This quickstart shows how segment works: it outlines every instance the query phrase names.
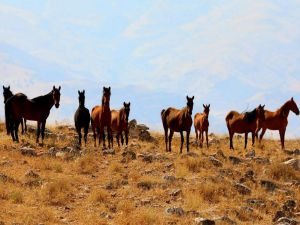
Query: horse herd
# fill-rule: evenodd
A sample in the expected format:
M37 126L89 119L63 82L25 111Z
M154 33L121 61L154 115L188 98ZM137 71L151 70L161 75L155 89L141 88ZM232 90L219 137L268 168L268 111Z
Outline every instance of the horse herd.
M101 104L92 108L91 113L85 106L85 91L78 91L79 99L79 105L75 113L74 118L75 125L80 145L82 137L81 130L84 129L84 142L87 143L87 136L90 122L92 128L95 147L97 136L99 141L99 147L102 140L105 149L105 127L107 131L108 147L113 147L113 134L116 134L117 145L120 146L120 137L122 145L128 145L128 131L129 133L128 121L130 110L130 102L124 102L123 107L119 110L110 110L110 104L111 88L103 87L103 91ZM46 121L54 104L57 109L60 104L60 93L61 87L54 87L48 94L30 99L23 93L13 94L10 89L10 86L7 87L3 86L3 92L5 107L5 119L7 134L11 134L13 141L18 141L18 130L20 123L22 128L22 133L26 132L26 120L30 120L37 121L37 135L36 142L38 143L41 134L43 144ZM299 116L299 108L292 97L274 112L269 111L264 109L265 105L261 105L249 112L240 113L236 111L230 111L225 118L229 134L230 144L230 149L233 149L233 137L235 133L245 134L245 149L247 146L248 133L252 133L252 144L253 146L256 138L258 138L258 132L263 129L259 136L259 143L260 143L267 129L279 131L282 150L284 146L285 133L288 122L288 117L290 110ZM181 109L170 107L161 111L161 117L164 130L166 151L171 151L171 143L174 132L179 132L181 137L180 153L182 153L184 139L183 132L186 131L186 143L187 151L189 151L189 139L191 128L193 124L192 114L194 101L194 97L186 96L187 103L185 107ZM206 145L208 149L208 134L210 105L203 105L203 113L196 113L194 117L194 125L196 136L196 142L202 148L204 139L204 132L206 137ZM125 141L124 143L123 132L125 135Z

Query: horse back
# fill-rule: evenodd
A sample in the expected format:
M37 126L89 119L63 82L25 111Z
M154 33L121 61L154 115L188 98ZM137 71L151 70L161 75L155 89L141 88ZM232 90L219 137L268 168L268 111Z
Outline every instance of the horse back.
M183 131L190 130L190 129L192 125L192 119L190 115L186 115L184 109L179 110L179 109L174 108L170 107L164 113L166 118L165 119L167 126L171 129L177 132Z
M119 131L120 121L120 111L118 110L111 110L111 129L114 131Z

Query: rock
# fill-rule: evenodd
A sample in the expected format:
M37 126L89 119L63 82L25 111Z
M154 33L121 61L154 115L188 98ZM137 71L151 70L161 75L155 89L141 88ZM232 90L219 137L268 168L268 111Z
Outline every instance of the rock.
M295 210L297 206L297 204L295 200L288 200L283 204L282 209L285 211L291 212L295 211Z
M223 216L218 218L213 218L213 221L221 221L223 225L225 222L226 224L235 225L238 224L227 216Z
M226 159L226 157L223 152L223 151L219 149L214 155L216 158L221 159L219 158L223 159Z
M57 151L55 147L51 147L48 151L48 154L51 156L56 156L56 153Z
M171 190L169 193L170 196L175 197L179 196L182 192L182 190L180 189L173 189L175 190Z
M9 182L14 183L14 179L8 176L3 173L0 173L0 181L4 183Z
M194 219L196 225L214 225L216 224L215 221L200 217Z
M290 159L290 160L283 162L283 164L291 167L295 169L296 170L300 170L300 159Z
M152 183L144 181L137 183L137 187L142 189L145 190L150 190L152 186Z
M170 163L165 164L165 167L169 169L173 167L174 167L174 163L170 162Z
M239 164L243 161L239 158L234 156L229 156L229 160L230 160L232 164L237 165L235 164Z
M250 195L251 193L251 189L245 185L238 183L237 182L234 186L239 193L243 195Z
M141 205L145 206L146 205L150 205L151 204L151 200L149 199L142 199L141 201Z
M135 127L137 125L137 121L134 119L130 121L129 122L128 124L129 128Z
M275 215L272 221L274 222L278 221L279 218L285 217L285 213L282 211L277 211L275 214Z
M213 165L217 167L222 167L223 165L223 163L214 157L212 156L209 157L210 163L211 161Z
M153 155L144 155L143 160L143 161L148 163L152 163L152 162L154 159Z
M136 158L136 153L130 150L126 150L128 151L124 151L122 154L122 158L123 157L121 161L122 163L129 162L131 160L135 160Z
M300 149L297 149L293 150L285 150L285 153L291 155L300 155Z
M277 188L279 187L273 182L266 180L261 180L260 185L261 183L262 188L263 187L268 191L273 191Z
M166 176L163 176L163 179L168 182L175 182L176 180L175 176L168 175L164 175Z
M171 208L167 208L166 211L167 214L171 214L179 216L183 216L184 214L184 210L180 207L169 207Z
M114 155L115 154L115 150L113 149L106 149L102 151L103 155Z
M246 153L245 157L248 158L254 158L256 154L255 151L256 150L250 150L250 151Z
M39 175L32 170L28 170L25 174L25 177L30 178L39 178Z
M35 149L28 147L22 147L20 150L22 154L22 155L33 156L37 156L37 154L35 150Z
M247 204L248 204L254 207L254 206L259 207L266 207L266 204L264 200L256 199L249 199L247 200Z
M248 178L253 179L254 178L254 174L253 170L247 170L245 174L245 177Z
M136 125L136 128L140 130L149 130L149 126L148 128L145 124L140 124Z
M296 225L300 223L300 222L292 218L282 217L277 220L277 225Z
M270 160L267 158L257 157L253 157L255 158L252 158L256 163L261 164L270 164Z

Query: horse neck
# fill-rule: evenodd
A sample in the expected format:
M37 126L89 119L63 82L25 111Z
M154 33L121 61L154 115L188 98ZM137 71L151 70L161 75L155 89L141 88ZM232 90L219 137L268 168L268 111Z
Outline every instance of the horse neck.
M79 108L85 108L85 103L83 102L79 102Z
M52 92L49 93L41 97L44 99L45 99L45 101L41 101L43 105L45 105L47 108L48 109L50 110L53 106L54 105L54 101L52 97Z
M278 113L282 114L282 112L284 112L283 116L284 114L287 118L288 117L290 110L289 106L288 105L289 102L284 103L281 107L280 107L278 111L280 112Z
M183 114L185 118L191 117L191 116L188 112L188 107L187 106L182 109L184 113L185 114Z

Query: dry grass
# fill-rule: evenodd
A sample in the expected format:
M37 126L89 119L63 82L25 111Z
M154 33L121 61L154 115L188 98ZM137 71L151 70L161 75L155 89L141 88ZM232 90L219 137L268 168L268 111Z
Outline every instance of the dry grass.
M88 146L84 149L85 155L68 155L68 160L52 157L30 157L20 154L19 149L22 145L28 144L35 148L38 153L46 152L52 146L58 149L73 146L78 141L72 138L75 133L63 127L50 127L55 133L60 134L59 138L47 137L44 146L35 145L35 134L24 135L20 144L13 143L4 133L0 133L0 209L4 211L0 215L0 220L7 224L100 224L140 224L144 225L157 224L193 224L197 213L206 218L220 217L226 215L240 225L261 224L271 224L274 214L287 199L300 199L299 187L290 184L300 180L299 174L292 168L281 164L289 157L300 157L288 155L280 150L279 142L275 140L263 140L263 147L255 146L254 149L257 157L270 159L270 164L247 160L243 163L234 165L228 160L229 156L233 156L245 159L245 151L243 147L243 138L234 138L235 151L229 150L227 137L219 137L219 143L203 149L197 148L191 144L191 151L200 156L186 155L184 147L182 156L179 152L180 137L176 134L174 138L172 153L165 153L164 148L164 137L158 133L154 134L158 144L130 140L129 149L139 154L150 154L154 156L152 162L145 162L139 155L136 160L128 160L121 164L123 148L116 148L116 155L103 156L99 147L93 148L93 139L89 138ZM276 182L280 188L272 192L268 191L260 185L260 180L268 180ZM242 182L252 190L250 195L242 195L233 186L238 182ZM165 209L176 206L182 207L185 212L190 212L182 216L167 214ZM215 155L220 149L226 158L215 156L223 165L219 167L212 164L209 160L209 155ZM300 140L286 141L287 149L299 148ZM265 203L262 205L252 205L248 203L248 199L259 199ZM24 176L27 170L33 170L39 175L37 178ZM244 176L250 169L254 174L253 180ZM180 190L178 195L172 195L173 190ZM216 224L227 224L229 223L220 221ZM253 211L246 211L249 206ZM191 143L195 140L192 135ZM169 176L171 180L164 179ZM5 180L6 175L10 180ZM29 180L34 185L29 185Z

